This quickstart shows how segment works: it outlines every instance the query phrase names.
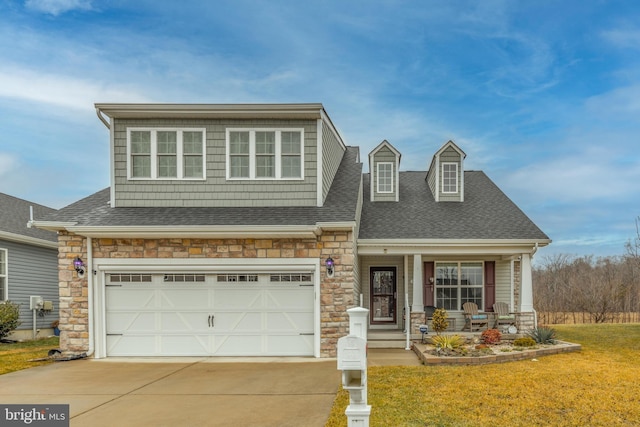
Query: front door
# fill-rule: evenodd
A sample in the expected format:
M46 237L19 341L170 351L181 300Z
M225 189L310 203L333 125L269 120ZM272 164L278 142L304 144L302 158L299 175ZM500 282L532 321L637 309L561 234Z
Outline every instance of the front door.
M371 289L370 293L371 297L370 307L372 308L371 313L371 324L392 324L396 323L396 267L372 267L370 276L371 278Z

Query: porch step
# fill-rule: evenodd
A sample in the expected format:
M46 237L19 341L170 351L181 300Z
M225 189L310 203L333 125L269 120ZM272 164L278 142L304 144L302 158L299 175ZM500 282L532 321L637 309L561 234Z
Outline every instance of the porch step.
M369 330L367 334L367 346L370 348L406 348L406 334L401 331L391 331Z

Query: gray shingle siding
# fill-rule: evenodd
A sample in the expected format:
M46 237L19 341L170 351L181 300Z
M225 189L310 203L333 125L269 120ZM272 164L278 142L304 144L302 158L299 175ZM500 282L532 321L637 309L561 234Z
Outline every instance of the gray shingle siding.
M107 188L64 208L42 220L48 221L73 221L86 226L102 226L199 225L314 225L319 222L335 222L356 221L362 170L362 164L358 162L359 152L357 148L348 147L343 157L325 203L322 207L310 206L263 206L252 209L244 207L141 207L137 208L129 207L111 208L109 202L111 189Z
M235 206L239 207L278 206L315 206L317 202L317 124L315 120L250 120L228 119L184 120L114 119L114 182L117 207L222 207ZM128 127L171 127L206 128L206 180L127 180L127 131ZM226 128L304 128L304 180L250 180L226 181L226 132Z
M322 200L325 201L344 153L344 149L342 145L331 130L331 128L323 120L322 125L322 149L323 153L322 158L323 167L322 186Z

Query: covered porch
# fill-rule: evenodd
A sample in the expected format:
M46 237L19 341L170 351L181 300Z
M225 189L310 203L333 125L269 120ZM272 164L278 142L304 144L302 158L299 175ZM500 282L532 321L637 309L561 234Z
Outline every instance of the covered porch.
M520 333L536 326L536 315L533 304L531 261L538 247L536 242L509 241L493 242L432 242L370 242L362 241L358 243L360 287L360 305L369 309L369 330L374 333L378 331L382 333L410 333L411 339L421 339L420 325L427 324L432 332L428 316L434 307L443 308L447 311L449 322L448 332L462 333L465 326L465 319L462 305L466 302L474 302L478 307L479 312L488 314L487 327L493 327L493 303L504 302L515 316L513 327Z

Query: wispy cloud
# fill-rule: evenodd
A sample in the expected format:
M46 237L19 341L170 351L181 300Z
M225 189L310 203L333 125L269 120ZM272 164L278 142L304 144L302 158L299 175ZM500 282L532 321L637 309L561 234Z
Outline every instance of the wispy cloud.
M55 16L74 10L92 10L92 0L26 0L25 5L27 8L35 11L41 12Z
M640 29L614 29L610 30L602 31L601 35L605 41L618 48L625 48L640 49Z

